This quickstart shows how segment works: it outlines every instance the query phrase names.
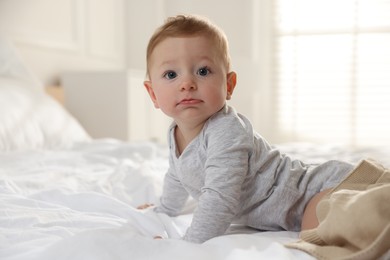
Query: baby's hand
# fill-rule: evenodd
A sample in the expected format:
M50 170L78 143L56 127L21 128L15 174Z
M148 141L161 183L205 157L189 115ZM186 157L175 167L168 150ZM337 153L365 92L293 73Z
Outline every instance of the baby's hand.
M152 206L154 206L154 204L150 204L146 203L146 204L141 205L136 208L140 210L148 208Z

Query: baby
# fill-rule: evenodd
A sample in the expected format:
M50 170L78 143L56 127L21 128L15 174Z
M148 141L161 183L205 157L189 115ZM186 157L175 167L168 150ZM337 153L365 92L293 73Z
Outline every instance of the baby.
M206 19L191 15L180 15L169 19L152 35L147 48L147 79L144 84L155 107L173 119L169 132L169 168L166 174L160 203L154 211L172 216L179 215L189 196L193 197L198 203L193 215L193 220L183 239L187 241L201 243L211 238L224 234L232 223L242 224L259 230L276 231L284 230L295 231L314 227L318 224L315 213L316 204L327 191L338 184L354 168L350 164L339 161L331 161L318 165L311 165L292 159L270 146L264 138L254 130L249 120L226 103L231 98L236 87L237 75L231 68L227 39L223 31ZM149 207L147 203L139 208Z

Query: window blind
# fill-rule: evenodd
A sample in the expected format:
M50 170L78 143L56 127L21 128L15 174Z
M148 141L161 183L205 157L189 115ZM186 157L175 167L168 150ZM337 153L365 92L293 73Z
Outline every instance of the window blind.
M356 146L379 145L390 145L390 0L276 0L274 8L274 39L276 44L274 56L275 112L278 135L282 139L300 141L314 141L346 144Z

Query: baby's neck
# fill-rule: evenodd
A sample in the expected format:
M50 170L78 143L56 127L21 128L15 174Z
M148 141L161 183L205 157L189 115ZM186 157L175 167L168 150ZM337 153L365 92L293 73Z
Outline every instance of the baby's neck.
M175 138L176 146L178 150L179 156L183 152L188 145L192 142L192 140L196 138L203 128L204 124L204 123L198 125L190 127L186 127L182 125L177 124L175 128L174 136Z

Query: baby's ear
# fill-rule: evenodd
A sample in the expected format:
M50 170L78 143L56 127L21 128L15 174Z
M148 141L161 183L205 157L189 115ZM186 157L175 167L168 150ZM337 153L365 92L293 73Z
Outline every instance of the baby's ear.
M227 76L227 94L226 99L229 100L230 100L233 93L236 85L237 77L236 73L232 71L233 72L228 73Z
M153 90L151 81L144 81L144 85L153 103L155 108L159 108L159 107L156 96L155 95L154 90Z

